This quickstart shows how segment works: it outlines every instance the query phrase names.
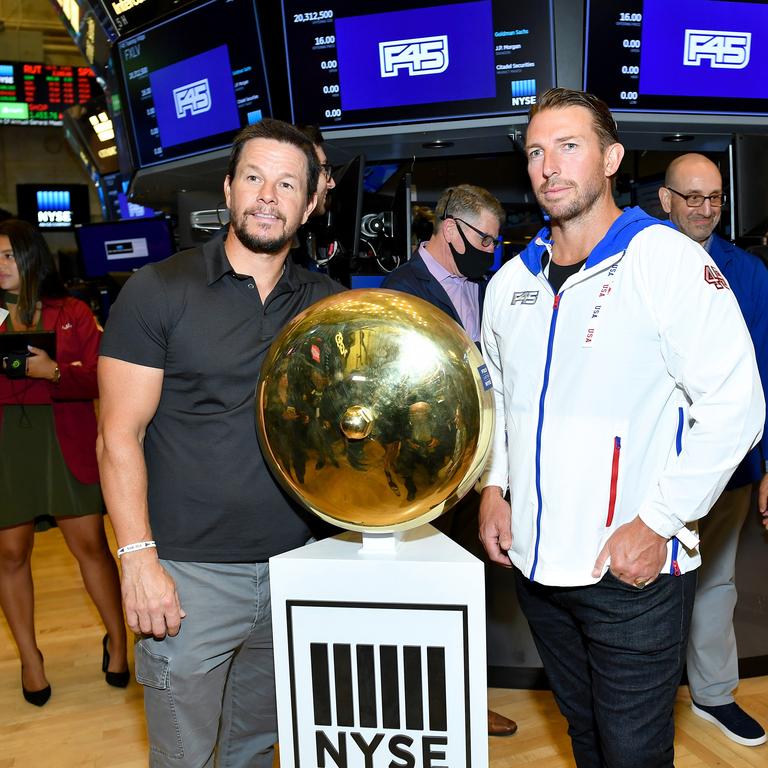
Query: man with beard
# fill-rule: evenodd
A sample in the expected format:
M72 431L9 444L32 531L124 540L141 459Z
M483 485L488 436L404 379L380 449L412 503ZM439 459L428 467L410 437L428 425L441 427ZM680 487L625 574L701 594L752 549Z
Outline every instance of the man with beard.
M271 768L276 734L268 558L308 542L313 521L286 497L265 466L254 428L254 393L264 355L278 331L300 311L341 288L326 276L306 271L287 258L292 237L314 208L319 167L312 143L289 124L267 119L242 130L234 140L223 188L232 223L205 245L143 268L127 282L111 312L101 349L99 380L101 402L98 453L104 495L120 549L123 595L128 626L142 636L135 648L137 680L144 685L151 766L212 766Z
M699 524L703 562L698 574L698 582L687 653L686 666L693 713L717 726L729 739L746 746L756 746L767 742L764 728L735 702L733 693L739 681L736 639L733 624L733 616L737 598L735 579L737 549L741 530L752 507L752 486L759 481L758 506L765 515L768 496L768 476L765 472L765 461L768 456L768 434L764 433L762 441L743 459L710 512ZM707 251L738 301L753 342L764 389L768 383L768 271L757 257L737 247L715 233L725 199L720 171L712 161L696 152L677 157L670 164L659 194L661 205L677 228Z
M766 407L751 342L734 296L705 252L687 237L636 209L618 210L612 197L612 180L624 154L608 107L589 93L553 88L531 110L525 146L532 188L551 221L519 256L504 265L488 285L481 338L496 397L497 425L490 460L481 483L480 536L491 559L514 570L517 592L558 704L567 721L578 768L671 768L673 764L673 703L681 675L699 562L695 521L706 514L742 457L760 439ZM512 507L503 497L509 487Z
M428 301L462 326L473 341L479 344L482 307L487 281L486 275L493 263L494 251L500 241L499 232L506 215L498 200L485 189L467 184L445 189L436 206L439 217L436 227L428 241L421 243L408 262L398 268L385 278L381 287L401 291ZM477 494L472 491L451 510L435 521L435 526L461 543L463 530L476 528L478 501ZM488 710L489 735L506 736L516 733L517 723L499 713ZM413 480L406 476L406 485ZM403 452L399 462L403 466Z

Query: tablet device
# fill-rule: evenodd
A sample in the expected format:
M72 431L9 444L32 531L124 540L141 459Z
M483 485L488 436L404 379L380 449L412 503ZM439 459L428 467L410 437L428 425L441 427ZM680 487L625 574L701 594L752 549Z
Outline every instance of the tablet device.
M27 347L30 345L45 350L53 361L56 359L56 336L55 331L26 331L24 332L12 332L0 333L0 357L4 357L10 354L23 354L28 351Z

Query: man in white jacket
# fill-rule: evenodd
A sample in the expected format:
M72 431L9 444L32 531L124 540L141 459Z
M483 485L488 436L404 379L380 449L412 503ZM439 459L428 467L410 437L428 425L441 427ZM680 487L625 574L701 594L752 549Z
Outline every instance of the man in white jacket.
M532 107L526 141L529 174L535 195L551 221L527 249L501 269L488 285L481 337L496 396L497 426L492 453L483 481L479 534L491 559L514 569L518 594L559 706L567 720L578 768L671 768L673 764L673 704L682 669L699 559L695 521L706 514L740 460L761 436L765 406L749 334L727 282L704 251L692 241L638 209L618 210L612 196L612 179L624 155L613 119L605 103L584 92L553 88Z

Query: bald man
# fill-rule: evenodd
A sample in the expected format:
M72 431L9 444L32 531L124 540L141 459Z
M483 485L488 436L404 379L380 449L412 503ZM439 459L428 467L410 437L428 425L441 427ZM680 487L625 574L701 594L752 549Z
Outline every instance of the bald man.
M708 515L699 521L702 557L687 654L687 669L693 712L716 726L733 741L746 746L756 746L766 741L765 729L734 702L733 692L738 684L738 658L733 622L737 594L734 582L736 555L740 532L750 508L753 484L759 481L758 505L766 525L768 501L768 434L764 433L761 443L746 456ZM719 271L705 271L704 279L725 290L730 287L740 306L753 341L764 390L768 381L768 270L760 260L714 233L726 201L720 172L715 164L703 155L692 153L679 156L668 166L664 184L659 191L660 203L674 225L708 252Z

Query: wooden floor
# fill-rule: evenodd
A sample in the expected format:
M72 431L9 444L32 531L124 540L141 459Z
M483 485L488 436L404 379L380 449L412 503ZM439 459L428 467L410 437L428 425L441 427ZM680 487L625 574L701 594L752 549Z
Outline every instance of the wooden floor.
M102 627L81 583L76 564L69 554L57 529L38 535L33 563L37 593L37 620L39 644L45 656L47 673L53 688L52 699L41 710L26 703L21 696L19 663L6 623L0 624L0 768L138 768L146 765L146 748L140 687L132 682L125 691L106 686L100 668ZM495 689L490 691L490 706L519 722L519 732L511 737L490 739L491 768L534 765L538 768L574 768L565 727L549 692ZM677 706L676 767L681 768L768 768L768 744L757 748L740 747L690 713L687 690L680 689ZM768 677L743 680L738 695L740 703L762 722L768 725Z

